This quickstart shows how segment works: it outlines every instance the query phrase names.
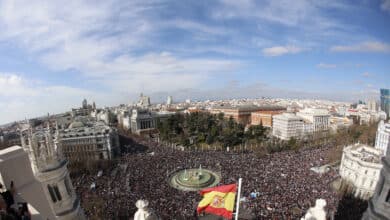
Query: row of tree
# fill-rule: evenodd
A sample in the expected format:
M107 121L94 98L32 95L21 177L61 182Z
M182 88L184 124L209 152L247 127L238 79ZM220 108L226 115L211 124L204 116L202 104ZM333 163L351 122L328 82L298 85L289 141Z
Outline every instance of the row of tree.
M293 138L286 141L271 137L269 129L261 125L253 126L246 128L241 124L235 122L234 118L225 118L222 113L217 115L207 113L199 112L190 114L177 114L172 116L166 120L158 123L158 128L161 140L179 144L185 147L217 146L223 149L229 148L233 150L235 149L243 149L242 145L247 147L244 149L251 149L260 156L263 156L270 153L278 152L288 150L293 150L297 151L305 147L320 147L326 145L332 146L332 149L328 155L330 162L335 162L341 159L343 146L359 142L373 146L375 143L375 139L377 127L377 123L366 124L362 125L356 124L339 130L335 132L325 131L311 134L299 139Z
M252 126L247 129L241 124L237 123L233 118L225 118L222 113L217 115L208 113L198 112L197 113L187 114L178 114L170 116L167 120L162 121L158 123L158 127L160 134L160 138L164 141L180 144L186 147L192 146L211 145L217 145L225 148L229 147L233 148L236 146L251 143L260 143L267 139L268 129L261 125L256 126Z

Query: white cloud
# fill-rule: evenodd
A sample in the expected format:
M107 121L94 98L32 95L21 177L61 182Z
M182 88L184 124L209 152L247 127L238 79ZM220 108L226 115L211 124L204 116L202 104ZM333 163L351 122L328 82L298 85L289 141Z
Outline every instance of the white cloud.
M212 14L214 18L219 19L242 18L253 19L253 18L268 22L280 24L291 27L294 26L298 26L302 28L309 28L314 27L306 24L313 24L317 30L323 30L334 27L342 27L342 26L327 16L321 13L321 9L330 9L347 10L353 7L353 6L345 4L339 1L318 1L296 0L297 1L281 0L277 1L271 0L260 1L250 0L239 1L235 0L219 0L221 6L216 9Z
M84 97L90 100L95 100L99 104L109 100L114 100L115 94L110 94L108 95L103 92L73 87L60 85L48 85L37 83L32 79L26 78L17 73L0 73L0 107L1 111L0 118L0 124L32 117L42 116L49 112L54 113L69 111L71 107L75 107L75 103L79 103Z
M386 43L375 41L369 41L367 42L363 42L358 44L352 45L342 45L334 46L330 48L330 51L337 52L377 52L381 53L390 52L390 45Z
M331 68L335 68L338 66L335 64L321 63L317 64L318 69L319 68L323 68L327 69Z
M27 82L19 75L15 73L1 73L0 71L0 98L3 97L13 97L28 96L28 97L36 95L36 91L33 90L29 87Z
M179 28L218 36L227 32L224 28L217 28L186 20L158 21L147 15L150 10L165 4L165 1L121 1L113 0L97 2L93 4L83 1L73 1L67 2L67 7L63 7L63 1L42 0L31 5L27 0L12 1L4 0L0 6L0 39L11 41L19 45L37 56L40 61L54 71L74 70L84 75L87 80L97 82L118 91L118 87L113 85L128 82L127 86L119 88L123 90L137 92L143 87L138 84L144 84L144 89L150 89L146 85L150 82L161 82L153 87L154 90L172 90L195 86L193 82L202 83L201 79L206 79L214 74L231 72L239 61L225 59L180 57L175 54L152 50L156 44L153 38L158 31L164 28ZM174 78L183 78L184 75L186 79L179 84L175 82ZM172 80L160 80L166 78Z
M382 2L380 6L381 9L385 11L390 12L390 0L382 0Z
M262 50L262 54L265 56L279 56L287 54L294 54L299 53L303 51L304 51L304 49L299 47L293 46L273 46L275 47L265 48Z

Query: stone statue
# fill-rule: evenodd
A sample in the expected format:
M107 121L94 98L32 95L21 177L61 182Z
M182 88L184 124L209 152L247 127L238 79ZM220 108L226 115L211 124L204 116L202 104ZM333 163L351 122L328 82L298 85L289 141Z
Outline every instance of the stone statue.
M317 198L315 207L313 207L309 208L306 214L301 220L326 220L326 213L324 208L326 205L326 201L323 199L318 199Z
M134 216L134 220L159 220L159 217L148 208L148 204L149 205L147 200L138 200L135 205L138 209Z

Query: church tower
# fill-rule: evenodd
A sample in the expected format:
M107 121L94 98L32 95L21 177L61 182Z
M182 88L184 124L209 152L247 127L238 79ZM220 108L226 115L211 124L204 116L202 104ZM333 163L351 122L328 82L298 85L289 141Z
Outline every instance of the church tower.
M22 132L21 137L22 146L29 156L31 162L31 166L35 177L40 183L47 199L47 201L50 205L52 213L58 220L67 220L86 219L80 206L80 202L76 195L72 185L67 167L67 160L63 157L58 132L58 125L55 133L50 127L48 123L47 128L35 132L31 126L29 129Z

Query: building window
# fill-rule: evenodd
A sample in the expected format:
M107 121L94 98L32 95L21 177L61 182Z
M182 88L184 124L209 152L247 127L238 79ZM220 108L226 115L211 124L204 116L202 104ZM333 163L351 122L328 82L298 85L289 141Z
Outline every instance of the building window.
M62 200L62 198L57 185L54 185L53 187L57 200L60 201Z
M48 185L47 186L48 190L51 198L54 203L57 202L57 198L56 197L52 186Z
M61 201L62 199L62 198L57 185L47 185L48 190L51 198L54 203L58 201Z

